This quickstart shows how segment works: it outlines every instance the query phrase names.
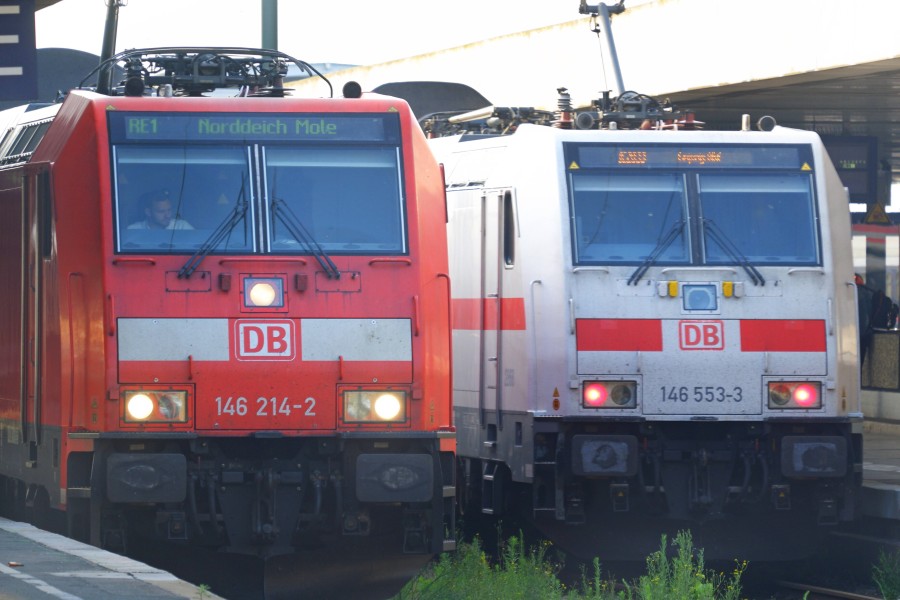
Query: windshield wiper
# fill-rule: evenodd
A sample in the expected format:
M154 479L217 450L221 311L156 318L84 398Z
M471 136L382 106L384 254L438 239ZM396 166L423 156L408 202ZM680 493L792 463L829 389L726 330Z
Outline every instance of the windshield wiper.
M712 219L703 218L704 229L708 232L710 236L726 253L732 260L736 262L743 268L755 285L765 285L765 280L759 271L750 263L748 258L742 253L718 226Z
M309 232L300 219L299 220L286 203L276 197L272 201L272 210L294 239L301 243L307 252L313 255L325 272L329 279L339 279L341 275L340 270Z
M220 244L222 240L229 236L238 224L244 219L248 209L248 202L246 201L244 180L242 175L241 187L235 208L211 234L194 255L188 259L178 272L178 278L189 278L193 272L197 269L205 257Z
M684 220L677 220L669 230L664 237L659 240L656 246L641 265L632 273L627 283L629 285L636 285L650 267L657 261L659 257L674 241L682 232L684 225Z

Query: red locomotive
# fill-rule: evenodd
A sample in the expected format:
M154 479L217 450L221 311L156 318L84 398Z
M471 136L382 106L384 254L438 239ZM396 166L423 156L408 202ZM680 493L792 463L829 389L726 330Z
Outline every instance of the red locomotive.
M125 79L105 94L74 89L60 105L16 108L0 114L0 271L3 309L0 318L0 500L34 507L39 514L65 510L69 533L99 546L119 547L130 532L264 556L324 543L348 548L380 533L379 552L429 555L453 547L454 432L450 399L450 332L445 200L441 173L406 102L345 89L344 98L290 99L281 84L290 56L262 50L177 48L129 51L113 57L104 68L120 67ZM237 96L219 96L222 87L240 87Z

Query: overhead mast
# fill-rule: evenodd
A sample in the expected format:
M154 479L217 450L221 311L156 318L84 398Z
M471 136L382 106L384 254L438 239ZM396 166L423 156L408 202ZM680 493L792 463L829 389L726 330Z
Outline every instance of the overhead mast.
M114 65L112 64L105 65L103 64L115 54L115 50L117 35L118 13L119 7L127 5L127 0L105 0L107 5L107 13L105 25L103 42L100 57L100 65L104 65L99 71L97 85L97 92L103 94L108 95L112 85L111 81Z
M278 0L262 0L262 48L273 50L278 50Z

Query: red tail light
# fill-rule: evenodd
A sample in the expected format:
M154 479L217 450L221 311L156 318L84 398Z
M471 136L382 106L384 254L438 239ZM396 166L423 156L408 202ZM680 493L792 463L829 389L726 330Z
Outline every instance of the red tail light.
M796 387L793 392L793 399L796 404L803 407L807 407L818 406L818 390L813 385L804 384Z
M583 390L583 406L590 408L595 408L603 406L606 402L608 397L608 392L604 384L597 382L593 382L589 383L586 383Z
M587 381L583 382L582 401L582 407L593 409L597 408L614 409L635 408L637 394L636 381L615 380L613 381Z
M801 409L818 408L822 407L821 388L821 383L817 382L769 382L768 387L768 409Z

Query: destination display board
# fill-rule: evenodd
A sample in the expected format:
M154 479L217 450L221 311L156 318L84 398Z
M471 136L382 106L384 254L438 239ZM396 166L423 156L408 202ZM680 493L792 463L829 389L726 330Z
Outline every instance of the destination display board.
M252 142L287 141L400 143L399 118L392 114L374 115L370 113L357 115L319 113L315 114L297 113L232 113L212 114L140 112L109 112L110 137L113 143L183 141L206 142Z
M811 149L803 145L695 145L687 144L680 146L633 143L635 144L573 144L567 150L567 165L571 168L689 168L705 169L727 168L805 171L812 171Z

